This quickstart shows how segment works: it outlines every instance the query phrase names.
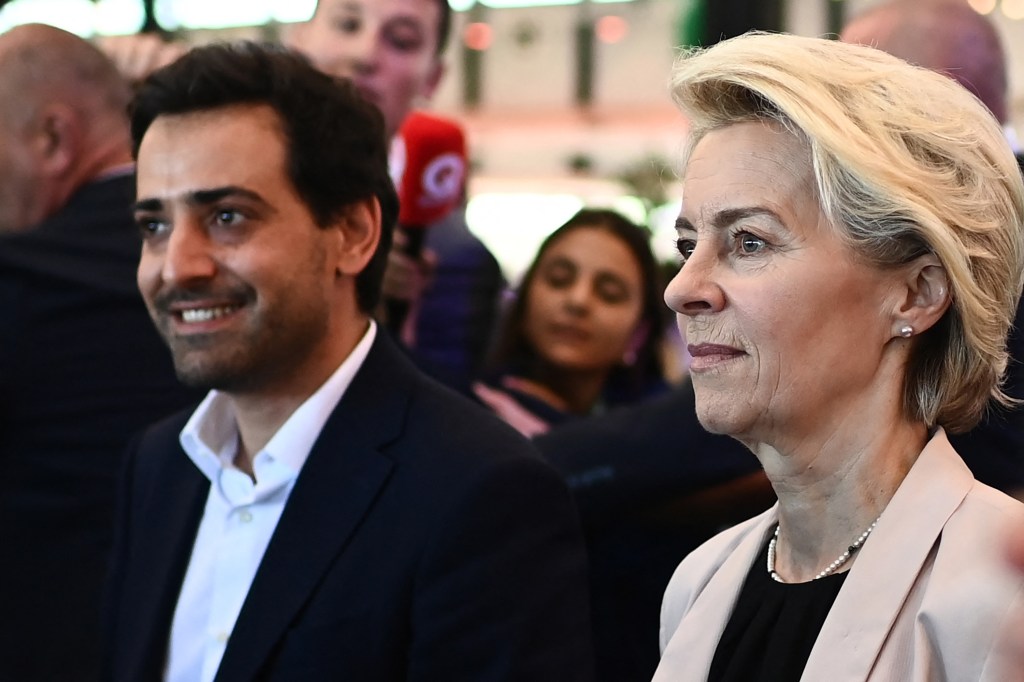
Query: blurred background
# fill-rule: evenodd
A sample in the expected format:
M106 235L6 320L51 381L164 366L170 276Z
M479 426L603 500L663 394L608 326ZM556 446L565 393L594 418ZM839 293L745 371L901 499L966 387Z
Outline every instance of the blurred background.
M652 243L660 260L674 260L674 221L679 209L675 169L686 127L666 94L669 70L680 46L705 44L755 28L817 36L837 32L844 20L876 3L871 0L450 0L456 18L446 57L448 73L430 108L461 120L467 129L471 160L468 225L492 250L509 280L514 282L533 256L540 241L584 204L616 208L653 231ZM87 37L153 30L192 44L235 38L276 39L289 23L306 20L313 11L313 0L0 0L0 31L20 23L46 22ZM1024 0L963 0L998 26L1010 65L1012 121L1024 130Z

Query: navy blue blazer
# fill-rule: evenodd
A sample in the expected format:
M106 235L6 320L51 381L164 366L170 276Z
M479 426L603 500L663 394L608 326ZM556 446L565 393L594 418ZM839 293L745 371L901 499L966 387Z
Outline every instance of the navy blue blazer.
M577 518L565 485L521 437L490 414L419 373L384 334L379 334L365 363L323 429L299 477L251 586L216 677L219 682L258 680L444 681L471 680L571 681L592 679L585 556ZM107 645L106 679L134 682L159 679L164 668L171 619L210 484L179 447L178 434L189 416L184 413L152 427L131 449L123 487L105 625Z

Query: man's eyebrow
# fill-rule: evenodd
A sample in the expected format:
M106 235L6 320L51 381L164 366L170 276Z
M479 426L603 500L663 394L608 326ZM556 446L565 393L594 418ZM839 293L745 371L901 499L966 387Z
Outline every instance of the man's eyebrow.
M191 192L186 195L186 203L193 205L207 205L216 203L223 199L231 197L238 197L261 203L265 203L262 197L256 192L237 186L230 185L206 190L198 190Z
M722 229L747 218L759 216L766 216L777 222L782 222L778 215L770 209L763 207L748 207L728 208L714 213L710 221L711 226L717 229ZM674 225L678 231L696 231L695 227L687 218L679 217Z
M188 205L195 206L202 206L214 204L223 199L231 197L239 197L263 204L267 202L257 193L242 187L232 185L205 190L196 190L185 194L185 200ZM161 211L164 207L164 200L157 198L147 198L135 202L133 207L135 211Z
M137 212L140 211L153 212L160 211L163 207L163 200L152 198L136 201L133 205L133 211Z

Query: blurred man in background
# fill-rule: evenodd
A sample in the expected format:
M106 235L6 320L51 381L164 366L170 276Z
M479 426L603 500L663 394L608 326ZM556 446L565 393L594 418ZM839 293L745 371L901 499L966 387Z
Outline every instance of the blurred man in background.
M178 385L165 347L153 329L134 281L141 240L130 216L135 184L125 108L130 94L116 70L96 48L75 36L47 25L24 25L0 35L0 400L0 548L0 610L8 624L0 641L0 678L20 681L89 680L98 674L98 621L101 589L111 542L117 478L123 450L134 431L198 398Z

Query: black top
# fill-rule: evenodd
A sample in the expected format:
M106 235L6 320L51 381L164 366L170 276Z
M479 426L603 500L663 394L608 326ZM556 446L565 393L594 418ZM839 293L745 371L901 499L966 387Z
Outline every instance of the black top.
M746 578L733 611L718 644L708 677L708 682L795 682L799 680L821 628L845 580L846 572L803 583L780 583L771 578L766 569L767 547L766 542Z

